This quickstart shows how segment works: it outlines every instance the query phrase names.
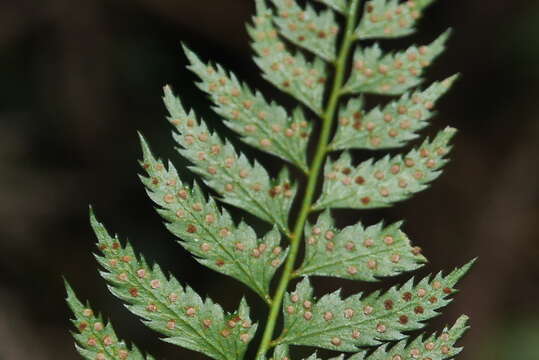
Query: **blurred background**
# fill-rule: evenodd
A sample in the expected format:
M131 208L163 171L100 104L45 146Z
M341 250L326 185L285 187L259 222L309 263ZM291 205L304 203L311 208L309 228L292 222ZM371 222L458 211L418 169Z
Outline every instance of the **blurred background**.
M107 292L92 255L95 240L88 226L88 204L92 203L98 216L112 230L131 240L136 248L200 292L220 301L227 310L232 310L245 292L258 320L266 318L263 304L236 282L197 265L164 228L137 178L140 153L136 131L142 130L159 156L172 159L181 169L185 164L176 156L160 97L163 84L171 83L188 107L195 107L215 128L222 129L205 96L193 86L194 77L185 70L186 60L179 47L182 40L205 58L217 61L286 106L292 103L263 81L253 64L244 25L253 12L253 0L1 0L0 7L0 257L0 359L79 359L73 348L61 276L65 275L83 299L88 299L115 322L119 334L162 359L204 359L196 353L184 352L160 341ZM462 291L444 313L426 328L434 332L463 313L471 314L473 327L462 343L467 348L460 360L538 360L539 356L539 2L522 0L441 1L430 9L416 36L388 44L402 47L414 42L429 42L449 26L455 29L448 51L429 71L428 80L438 80L459 71L463 74L453 91L440 102L440 111L427 135L450 124L460 129L450 166L431 189L393 208L372 213L342 212L341 223L406 220L405 230L430 260L422 274L458 266L477 256L481 257L474 270L460 285ZM317 288L319 294L342 287L349 294L376 286L320 278ZM274 172L281 166L273 157L261 156L265 164ZM263 224L256 224L261 232L268 228ZM382 286L386 287L397 282L391 279Z

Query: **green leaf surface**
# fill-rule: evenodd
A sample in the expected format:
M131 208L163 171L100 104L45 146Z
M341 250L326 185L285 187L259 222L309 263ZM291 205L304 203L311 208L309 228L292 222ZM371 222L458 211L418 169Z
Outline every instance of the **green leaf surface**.
M298 284L295 291L286 296L283 309L285 321L284 330L277 343L282 344L311 346L343 352L355 352L361 347L377 345L390 341L402 340L407 337L405 333L423 328L425 321L437 315L437 311L451 302L450 296L454 291L455 284L469 269L473 261L445 276L440 273L435 276L424 278L414 285L413 278L400 287L393 287L384 293L378 291L364 297L360 294L341 299L340 291L325 295L318 300L313 297L313 288L307 278Z
M72 322L77 331L71 332L76 342L75 347L82 357L88 360L123 360L127 359L138 360L155 360L152 356L144 356L134 345L131 350L123 340L119 339L115 332L111 323L104 320L102 316L94 311L89 304L83 304L77 297L70 285L66 281L65 285L67 293L66 300L75 317Z
M288 345L278 345L275 349L273 357L270 358L270 360L291 360L292 358L290 357ZM320 360L316 353L303 360ZM344 355L343 355L336 357L331 357L333 358L327 360L340 360L344 359Z
M167 222L167 228L180 239L180 244L194 255L200 263L214 270L237 279L250 287L269 303L269 285L275 272L285 259L287 252L279 246L281 238L279 231L275 228L260 240L252 228L243 222L236 225L227 211L219 208L211 197L207 200L200 188L196 184L192 187L183 183L173 165L169 164L167 169L164 163L152 155L146 141L142 138L143 159L141 163L148 177L141 177L151 198L159 207L158 211Z
M219 65L206 65L191 51L184 46L185 52L191 63L190 69L202 79L199 85L200 89L207 93L215 104L214 109L219 115L226 119L225 124L241 135L244 142L261 150L272 154L292 163L307 172L306 153L307 146L312 129L311 123L306 121L304 113L299 107L294 111L293 116L289 115L285 109L273 102L268 103L260 92L253 93L246 84L241 84L234 74L226 71Z
M221 360L241 360L258 326L252 324L249 315L249 308L243 299L238 310L231 314L226 314L220 305L214 303L209 299L204 300L191 288L182 286L174 277L165 275L157 265L151 266L142 258L137 256L130 244L122 245L117 237L111 237L103 225L99 223L92 214L91 223L98 240L98 246L102 255L95 255L98 261L104 269L100 274L107 280L111 292L126 303L129 310L143 319L145 324L155 331L165 336L164 341L195 351L203 353L214 359Z
M423 82L421 76L426 68L445 50L445 44L451 31L447 31L428 46L413 46L402 52L384 54L384 53L378 44L365 48L358 48L355 53L353 67L350 77L345 87L344 93L368 93L382 95L399 95Z
M411 360L420 359L443 360L453 358L463 350L455 345L469 327L467 326L468 316L462 315L451 328L446 327L440 335L433 334L427 337L423 335L415 338L410 342L407 340L400 341L393 345L385 344L379 347L369 355L365 352L356 353L346 360ZM288 351L288 347L283 346L282 348L277 348L273 358L275 360L291 360ZM315 353L305 360L321 360ZM342 355L328 360L341 360L345 358Z
M251 45L256 55L254 60L263 73L264 78L279 89L295 98L318 115L322 115L322 105L327 78L326 71L326 63L318 57L312 62L308 61L300 52L294 53L288 51L284 43L279 39L277 30L273 24L273 12L265 5L264 0L257 0L257 14L254 20L254 26L248 25L248 31L252 39Z
M339 124L334 138L330 146L332 150L361 149L379 150L401 147L418 137L417 132L426 127L430 118L434 115L433 111L436 101L450 89L457 76L453 76L441 82L436 82L424 90L405 94L398 100L390 102L382 108L378 106L368 112L364 111L363 97L350 99L346 105L341 108L339 115Z
M401 341L394 345L390 346L386 344L376 349L371 355L367 356L363 353L352 356L348 360L408 360L420 359L443 360L453 358L461 352L462 348L454 346L468 328L467 323L469 317L462 315L451 328L445 328L442 333L438 336L434 334L428 337L420 336L409 342L405 340Z
M296 192L296 186L291 183L287 169L283 169L277 179L271 179L264 167L257 162L252 163L242 154L237 152L231 144L222 140L216 133L210 133L204 122L197 120L193 111L186 113L179 99L173 96L171 89L166 86L164 100L170 114L169 120L175 127L177 131L174 135L174 139L180 146L179 153L195 165L189 168L204 179L206 184L222 195L222 201L240 208L270 223L275 224L284 232L288 231L288 219L290 207Z
M273 357L270 359L275 360L289 359L290 354L289 353L289 349L288 345L279 345L275 348Z
M342 14L346 13L349 7L348 2L348 0L315 0L328 6L329 7Z
M331 10L327 10L317 13L309 3L304 9L294 0L271 0L277 10L277 15L274 20L279 30L279 33L294 44L307 50L329 62L334 62L336 57L336 42L339 31L339 27L336 21L334 12Z
M382 223L365 228L361 223L347 227L341 230L336 228L331 213L327 211L320 215L316 224L306 228L306 254L302 265L297 273L303 276L310 276L314 275L343 278L352 280L371 281L377 281L381 278L393 276L419 268L426 260L420 253L420 249L412 247L408 238L401 230L401 222L384 227Z
M351 155L347 152L343 153L335 162L328 161L325 170L325 180L322 193L315 205L315 209L336 208L345 208L362 209L386 207L408 198L418 192L425 190L429 184L441 174L441 169L448 161L445 157L452 147L447 145L456 132L454 128L446 128L437 135L432 141L426 140L418 149L414 149L406 155L399 155L392 157L388 155L377 161L370 159L355 167L352 163Z
M422 17L424 10L435 0L413 0L409 1L389 0L373 0L366 3L363 17L357 29L356 34L361 40L377 38L397 38L409 35L414 32L417 21Z

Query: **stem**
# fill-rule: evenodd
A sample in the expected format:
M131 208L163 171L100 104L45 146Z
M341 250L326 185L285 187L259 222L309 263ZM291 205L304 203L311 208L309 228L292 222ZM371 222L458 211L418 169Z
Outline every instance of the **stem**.
M357 17L360 0L351 0L343 42L335 66L335 77L333 87L322 119L323 123L317 149L308 176L308 180L304 198L293 232L290 237L291 241L289 254L274 297L263 336L257 355L257 359L261 360L272 346L272 338L284 296L290 282L293 278L293 272L302 238L304 227L308 216L312 210L313 200L321 170L328 152L328 146L339 100L342 95L342 88L346 71L349 54L355 39L354 31L357 24Z

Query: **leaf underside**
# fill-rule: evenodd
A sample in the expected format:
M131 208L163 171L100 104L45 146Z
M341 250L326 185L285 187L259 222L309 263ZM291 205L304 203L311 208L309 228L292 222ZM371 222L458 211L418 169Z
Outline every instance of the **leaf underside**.
M203 80L198 84L200 89L208 94L214 103L214 111L225 119L225 124L241 135L243 141L258 149L275 155L295 165L304 171L307 171L307 161L306 157L307 145L312 129L311 123L306 120L304 113L299 107L294 110L293 115L289 115L285 109L273 102L268 103L261 93L257 91L253 93L245 84L241 84L235 75L226 71L219 65L214 66L205 64L191 51L184 46L185 52L191 63L190 69Z
M158 206L158 212L167 222L166 226L179 239L181 245L193 254L200 263L214 270L237 279L250 287L265 300L269 300L269 286L274 273L286 257L287 251L279 247L281 237L276 227L260 240L252 228L244 222L236 225L227 211L219 208L213 198L207 199L198 185L190 187L182 182L177 171L171 163L167 166L153 156L145 140L142 139L143 156L142 165L148 177L141 177L150 197Z
M238 310L228 315L220 306L209 299L204 300L191 288L182 286L174 277L165 275L158 265L150 266L142 257L138 258L130 244L122 245L117 237L111 237L103 225L99 223L92 214L91 223L98 240L98 245L101 255L96 255L97 260L104 269L100 274L108 282L110 291L117 297L126 303L129 311L142 318L147 326L165 336L164 341L192 350L203 353L214 359L221 360L233 360L242 359L248 345L255 333L257 326L251 323L248 304L243 299Z
M378 291L366 296L359 294L342 299L339 291L325 295L318 300L313 297L313 289L307 277L298 284L295 291L286 296L283 306L285 332L278 341L282 344L310 346L344 352L355 352L361 347L379 345L384 342L401 340L406 337L405 333L423 328L425 321L437 315L437 311L451 302L450 295L455 292L454 286L461 277L468 272L472 262L444 277L440 272L436 276L424 278L415 284L413 278L400 287L393 287L383 293Z
M325 180L322 193L315 206L316 209L335 208L369 209L387 207L404 200L416 193L425 190L429 184L441 174L441 169L448 161L445 157L450 150L449 142L456 132L454 128L446 128L437 135L432 141L426 140L419 148L415 149L404 155L388 156L376 161L372 159L363 162L357 166L353 165L350 153L345 152L335 161L328 161L325 168Z
M254 26L248 26L248 31L252 39L252 47L256 55L254 60L262 72L264 78L282 91L292 96L316 114L321 115L323 106L323 98L325 91L327 68L326 63L321 58L317 57L312 61L307 60L301 52L294 53L288 50L284 42L280 40L276 27L273 23L273 12L268 8L259 6L259 11L254 20Z
M289 346L308 346L351 354L348 360L443 360L455 357L462 349L454 345L467 328L467 316L460 317L452 328L445 328L441 334L409 338L409 332L420 329L452 300L456 283L467 273L473 261L445 276L441 273L368 295L358 294L342 299L340 290L315 299L310 278L321 276L371 282L417 270L427 261L401 228L404 223L366 225L361 223L337 229L331 214L331 209L371 209L391 206L427 188L443 171L456 129L448 127L411 150L399 150L399 154L353 161L351 150L382 150L403 148L418 138L434 116L435 106L457 79L456 75L421 88L426 70L444 50L451 31L446 31L431 43L388 53L377 43L349 48L350 42L399 38L412 34L425 10L434 0L373 0L363 3L360 24L342 28L342 19L352 16L352 0L316 0L320 6L295 0L255 0L257 13L247 28L257 67L268 82L297 101L297 105L290 110L239 80L234 73L218 64L203 62L196 53L184 46L190 69L200 80L196 85L210 98L215 112L243 143L288 162L274 179L258 161L249 159L212 130L166 86L163 97L179 154L191 164L185 169L178 169L154 156L141 135L144 174L139 177L172 235L204 266L244 283L276 311L282 307L284 322L282 333L267 346L275 347L272 360L291 360ZM91 213L91 224L96 234L100 253L96 256L111 292L125 303L128 310L140 317L144 324L164 336L162 340L201 353L218 360L242 360L258 326L250 320L250 310L244 298L231 314L210 299L205 299L135 253L130 244L110 235ZM117 337L111 325L78 300L67 283L68 303L76 317L73 322L78 331L74 335L79 353L88 360L147 359L136 347L130 348ZM299 187L287 168L292 164L310 178L299 215L291 212ZM228 204L273 225L271 230L261 235L245 222L233 219ZM316 127L313 118L336 123L335 129L322 127L319 146L311 164L308 149ZM272 299L270 286L276 271L292 256L283 273L284 282ZM293 270L299 243L294 243L303 234L306 248L301 266ZM318 159L334 155L325 161L319 194L315 194ZM366 94L396 97L369 109ZM182 171L192 171L204 184L182 182ZM284 294L287 280L301 278L294 291ZM314 212L320 212L315 222L303 221ZM282 241L287 238L291 241L290 251ZM316 353L304 360L320 360ZM288 226L300 219L293 232ZM329 360L345 360L344 354ZM257 360L267 359L264 352ZM344 58L350 48L350 59Z
M72 334L76 342L75 346L80 355L87 360L116 360L120 359L147 360L155 360L152 356L144 356L134 345L131 349L123 340L119 339L115 332L111 323L104 320L102 316L94 311L89 304L83 304L77 297L70 285L66 281L65 285L67 294L66 300L75 317L72 321L73 325L77 330Z
M440 335L433 334L427 337L423 335L415 338L411 341L403 340L391 345L385 344L379 347L369 355L365 352L359 352L347 358L347 360L409 360L420 359L443 360L453 358L461 352L462 348L455 346L456 342L461 338L465 331L469 328L467 325L468 317L464 315L459 317L453 326L444 328ZM279 345L275 350L272 360L292 360L287 345ZM303 360L320 360L316 353ZM344 360L345 356L341 355L337 357L333 357L327 360Z
M339 27L336 21L333 11L328 10L318 13L309 5L304 9L294 0L271 0L276 7L277 13L273 21L277 26L281 35L294 44L311 52L326 61L331 62L335 61L336 55L336 42L339 31Z
M402 52L385 54L377 43L370 47L357 49L354 55L354 61L352 71L349 79L345 87L345 92L352 93L366 93L382 95L399 95L423 82L421 76L426 68L445 50L445 45L450 33L448 30L429 45L419 47L413 46Z
M306 253L303 263L297 273L304 276L313 276L311 275L334 277L363 281L376 281L383 277L393 276L419 268L427 260L421 255L419 247L412 247L407 236L400 230L402 223L397 223L384 227L382 223L365 228L361 223L340 230L335 227L330 212L325 212L319 218L315 225L306 228Z
M275 224L283 231L287 231L289 211L296 193L296 186L291 182L287 169L283 169L277 179L271 179L265 168L257 162L252 163L242 154L237 152L229 142L224 141L215 133L210 132L204 122L197 119L193 111L186 113L179 99L173 95L171 89L166 86L164 100L170 114L169 120L175 127L174 138L179 146L178 153L193 163L190 170L202 177L207 185L222 196L221 201L240 208L270 223Z
M411 1L387 0L373 0L366 3L363 17L356 31L357 35L360 39L389 38L398 38L412 34L415 30L415 26L417 22L422 16L425 8L434 2L434 0L415 0Z
M364 110L364 102L362 97L352 98L342 107L339 113L339 126L330 146L332 150L362 149L371 150L377 150L397 148L404 146L411 141L419 137L417 132L429 125L429 121L434 114L433 110L437 100L448 91L457 77L453 76L441 82L435 82L424 90L405 93L397 100L390 102L383 107L379 106L368 111Z

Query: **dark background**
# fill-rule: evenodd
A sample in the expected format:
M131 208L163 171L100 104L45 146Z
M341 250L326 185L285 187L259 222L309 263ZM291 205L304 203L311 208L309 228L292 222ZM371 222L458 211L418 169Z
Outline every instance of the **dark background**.
M161 359L198 359L202 357L161 342L107 292L91 253L95 243L87 222L87 205L93 204L98 215L112 231L130 239L139 250L203 294L218 300L231 311L245 292L259 320L266 317L261 302L234 281L198 266L165 230L137 178L139 151L136 130L143 130L157 154L183 166L172 150L173 145L160 97L163 84L171 83L187 103L219 127L217 117L208 111L207 98L192 85L194 77L187 72L179 41L184 41L206 59L211 58L234 70L239 76L278 100L284 98L263 81L252 61L244 24L253 12L252 0L85 0L1 0L0 13L0 359L75 359L61 277L65 275L81 296L112 318L121 337L132 340ZM468 348L460 359L529 360L539 359L539 198L538 194L539 116L539 2L522 0L444 0L431 7L416 36L394 44L429 41L449 26L455 29L448 51L427 74L433 81L460 71L464 76L440 104L440 112L428 133L450 124L460 129L450 166L431 189L398 206L366 216L362 213L343 213L346 222L406 219L405 230L417 245L421 245L430 261L423 273L453 268L478 255L481 260L462 284L460 293L447 311L428 326L429 332L455 320L460 313L471 314L473 328L462 343ZM321 293L344 286L347 294L374 286L319 278L317 291ZM267 155L263 159L272 170L280 165Z

